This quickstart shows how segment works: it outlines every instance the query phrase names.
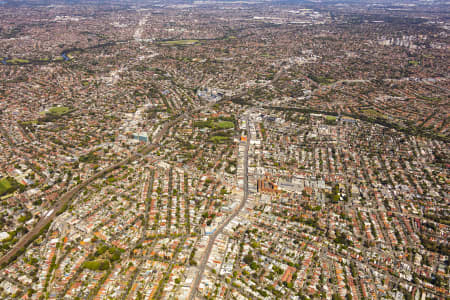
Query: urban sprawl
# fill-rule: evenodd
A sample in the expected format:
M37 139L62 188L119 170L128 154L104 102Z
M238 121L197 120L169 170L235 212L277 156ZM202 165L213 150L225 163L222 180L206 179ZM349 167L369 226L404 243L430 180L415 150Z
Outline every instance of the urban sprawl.
M450 229L449 184L450 150L449 3L436 1L362 2L224 1L0 1L0 299L430 299L450 299L449 235Z

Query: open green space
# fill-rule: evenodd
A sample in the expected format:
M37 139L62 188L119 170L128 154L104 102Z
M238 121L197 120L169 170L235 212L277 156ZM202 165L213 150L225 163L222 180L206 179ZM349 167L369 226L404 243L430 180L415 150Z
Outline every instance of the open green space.
M329 125L336 125L337 123L337 117L335 116L334 116L329 115L325 116L325 123Z
M8 179L6 178L2 178L0 181L0 195L4 194L5 193L12 188L12 186Z
M214 124L219 127L221 129L227 129L234 128L234 123L229 121L220 121L217 123Z
M30 61L26 59L14 58L13 58L5 61L7 62L5 63L10 64L25 64L30 62Z
M423 100L425 100L435 102L435 101L438 102L441 100L439 97L432 97L421 95L417 95L417 97Z
M0 180L0 196L2 196L8 193L11 193L18 189L20 185L17 182L14 178L10 177L6 177L1 179Z
M96 271L101 270L105 270L109 269L110 265L110 264L109 260L105 259L98 259L96 260L88 261L83 264L83 267L88 269Z
M193 45L200 42L198 41L200 40L172 40L168 41L163 41L159 43L162 45Z
M223 136L220 136L216 135L218 136L213 136L208 139L212 142L217 143L221 143L229 140L231 138Z
M70 110L70 108L68 107L53 107L51 108L50 108L48 112L52 114L61 115L68 113Z
M53 62L60 62L65 60L62 56L57 56L52 58L48 57L28 58L30 59L20 58L9 58L0 57L0 61L5 61L3 62L7 65L13 65L34 64L41 64ZM67 53L66 55L69 60L73 59L73 57L74 57L72 53ZM75 53L77 52L72 52Z
M198 121L194 122L194 126L200 128L210 128L214 130L217 129L229 129L234 128L234 123L230 121L213 119L209 119L206 121Z
M70 112L71 110L71 108L63 106L59 107L52 107L46 111L41 112L41 115L49 115L59 117L64 115Z

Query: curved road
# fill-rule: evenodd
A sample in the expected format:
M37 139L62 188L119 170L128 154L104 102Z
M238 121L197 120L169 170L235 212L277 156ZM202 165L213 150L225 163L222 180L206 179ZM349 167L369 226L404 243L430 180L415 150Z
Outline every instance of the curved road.
M62 195L60 199L49 211L53 212L49 215L44 215L35 226L33 229L26 234L16 243L12 249L7 252L4 256L0 258L0 266L7 264L24 248L38 236L40 231L53 221L58 214L62 212L71 199L83 189L95 180L120 167L129 163L142 156L140 152L137 152L115 164L108 167L96 173L82 183L74 187ZM155 142L144 147L140 151L145 153L155 149L155 148L159 147L159 143L163 136L174 124L187 117L189 113L184 113L172 121L168 122L155 137ZM202 109L204 106L189 112L192 113Z
M49 215L44 215L35 226L33 229L23 236L21 238L5 255L0 258L0 268L7 264L23 249L39 235L40 231L53 221L57 215L61 212L75 195L95 180L124 165L128 164L136 159L143 157L142 153L146 153L160 146L160 142L162 138L173 125L184 119L189 117L193 114L200 111L205 108L215 105L215 104L225 102L233 99L233 97L227 97L215 103L210 103L198 107L182 114L173 120L165 124L161 131L157 134L153 143L146 146L139 150L135 153L113 165L101 170L93 175L82 183L74 187L62 195L60 199L49 211L53 212ZM10 139L5 130L0 125L0 132L7 140Z

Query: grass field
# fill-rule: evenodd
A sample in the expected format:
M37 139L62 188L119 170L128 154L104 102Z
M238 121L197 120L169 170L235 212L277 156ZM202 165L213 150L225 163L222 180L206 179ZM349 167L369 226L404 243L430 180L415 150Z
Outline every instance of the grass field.
M199 40L173 40L171 41L165 41L159 43L162 45L193 45L199 42Z
M8 191L8 190L12 188L12 186L8 179L6 178L2 178L0 181L0 195L2 195Z
M330 115L326 115L325 118L325 124L330 125L336 125L337 123L337 117L335 116Z
M213 136L209 139L211 142L218 143L224 142L230 139L228 138L230 137L219 136Z
M230 121L228 121L220 120L216 121L212 119L207 120L209 121L198 121L194 123L194 126L197 127L202 128L206 127L210 128L214 130L221 129L227 129L234 128L234 123Z
M0 179L0 196L5 195L3 194L11 193L15 190L17 189L17 182L13 179L9 179L5 177L5 178ZM11 180L15 181L13 182L11 182Z
M70 109L69 107L53 107L49 109L49 113L58 115L62 115L67 113L71 110Z
M37 120L32 120L30 121L26 121L20 123L24 126L33 125L34 125L38 123Z
M9 64L22 64L29 63L30 61L26 59L13 58L5 61Z
M220 122L216 122L215 124L218 128L223 129L227 129L234 128L234 123L229 121L218 121Z
M110 267L110 263L109 260L103 259L97 259L99 260L88 261L83 264L84 267L91 270L106 270Z
M41 112L40 114L42 115L51 114L49 115L61 116L65 114L66 114L72 110L68 107L51 107L49 110Z

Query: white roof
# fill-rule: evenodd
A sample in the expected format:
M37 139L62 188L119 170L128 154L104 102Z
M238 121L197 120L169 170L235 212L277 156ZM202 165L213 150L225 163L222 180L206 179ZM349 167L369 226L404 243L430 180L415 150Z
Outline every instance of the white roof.
M10 237L9 233L5 232L1 232L0 235L0 241L2 241Z

